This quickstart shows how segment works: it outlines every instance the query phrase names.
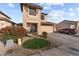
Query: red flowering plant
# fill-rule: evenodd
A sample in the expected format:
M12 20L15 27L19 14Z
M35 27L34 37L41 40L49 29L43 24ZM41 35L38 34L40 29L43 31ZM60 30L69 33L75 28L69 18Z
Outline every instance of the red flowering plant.
M14 39L15 43L19 37L20 38L22 39L26 34L26 29L25 31L24 27L20 26L21 27L6 27L1 29L0 32L3 33L3 38L7 40L8 39Z
M22 27L18 27L17 32L18 30L18 36L22 38L23 37L26 35L26 30Z

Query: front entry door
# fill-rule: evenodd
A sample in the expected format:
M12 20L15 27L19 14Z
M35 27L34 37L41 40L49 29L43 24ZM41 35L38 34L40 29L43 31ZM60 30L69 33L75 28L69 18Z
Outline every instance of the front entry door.
M31 32L37 32L37 24L32 24L31 27Z

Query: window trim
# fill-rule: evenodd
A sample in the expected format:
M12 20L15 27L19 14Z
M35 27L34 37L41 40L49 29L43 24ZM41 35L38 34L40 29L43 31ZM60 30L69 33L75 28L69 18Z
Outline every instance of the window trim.
M45 19L45 15L41 14L41 19L44 20Z
M36 12L37 14L36 9L30 8L29 8L29 15L30 15L36 16ZM30 14L30 10L34 10L35 13L31 12Z

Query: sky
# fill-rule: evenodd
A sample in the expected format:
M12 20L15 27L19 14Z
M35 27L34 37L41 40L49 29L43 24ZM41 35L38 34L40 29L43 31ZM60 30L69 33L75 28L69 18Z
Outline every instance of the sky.
M75 21L79 21L79 3L60 3L56 4L50 3L35 3L38 5L42 6L43 8L41 12L46 13L48 14L47 18L49 22L50 21L53 22L58 23L64 20L70 20ZM21 23L23 20L23 16L21 11L20 4L18 3L0 3L0 11L4 12L5 14L12 18L11 20L17 23Z

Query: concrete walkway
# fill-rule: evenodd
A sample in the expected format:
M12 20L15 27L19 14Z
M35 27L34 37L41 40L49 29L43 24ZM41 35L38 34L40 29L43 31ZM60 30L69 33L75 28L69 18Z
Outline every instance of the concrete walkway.
M57 48L52 48L52 49L40 52L40 54L36 54L32 56L79 56L79 38L77 37L67 35L63 34L53 33L51 34L48 35L48 36L51 40L52 41L53 39L57 39L57 40L61 42L59 43L63 43L63 45Z

